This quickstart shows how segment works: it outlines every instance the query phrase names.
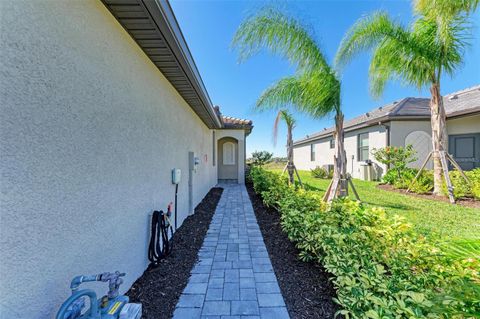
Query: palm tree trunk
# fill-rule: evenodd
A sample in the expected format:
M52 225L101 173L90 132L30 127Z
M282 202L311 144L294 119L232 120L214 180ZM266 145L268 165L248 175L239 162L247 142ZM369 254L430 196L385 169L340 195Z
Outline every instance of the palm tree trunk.
M344 147L344 130L343 125L344 117L341 111L337 111L335 118L335 148L334 167L334 171L332 184L334 185L337 183L334 181L338 181L338 196L343 197L348 196L348 192L346 176L346 167L347 163L346 154ZM330 201L336 196L334 188L332 189L330 194L328 194L328 201Z
M289 183L292 184L294 183L294 173L293 152L293 143L292 130L292 126L288 124L287 131L287 168L289 176Z
M446 116L442 97L440 93L440 85L437 83L433 83L430 88L431 96L430 106L431 114L432 142L433 149L434 183L434 188L433 193L437 195L441 194L442 182L442 164L440 158L440 151L444 151L446 148L447 135L446 128Z

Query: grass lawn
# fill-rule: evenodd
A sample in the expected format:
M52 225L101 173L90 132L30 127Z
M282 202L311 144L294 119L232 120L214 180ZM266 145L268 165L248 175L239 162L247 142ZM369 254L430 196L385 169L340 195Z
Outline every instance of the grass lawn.
M353 182L362 201L368 205L383 207L389 215L402 215L421 232L426 235L438 234L443 238L449 240L460 241L464 240L478 242L480 241L480 209L469 208L458 205L453 205L443 202L419 198L376 188L377 182L370 182L355 179ZM325 192L330 180L318 179L312 177L309 171L299 171L303 183L307 184L311 187L323 193ZM271 169L280 173L282 169Z

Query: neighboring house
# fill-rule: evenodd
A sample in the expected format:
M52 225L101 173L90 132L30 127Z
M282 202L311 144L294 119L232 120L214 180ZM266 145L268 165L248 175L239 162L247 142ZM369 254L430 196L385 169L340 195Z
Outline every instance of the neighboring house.
M223 116L213 106L169 4L163 0L87 0L83 1L0 1L0 174L1 251L0 284L0 318L53 318L60 305L70 294L69 288L70 280L77 275L119 270L128 273L121 288L124 293L148 266L147 252L151 211L165 208L174 201L175 187L171 181L171 170L178 167L183 172L178 192L178 220L179 226L211 188L221 179L240 183L244 181L245 141L252 128L252 122ZM101 297L107 290L105 284L90 284Z
M345 148L347 155L347 172L356 178L366 178L363 167L366 161L372 161L373 177L379 178L386 172L386 166L375 162L371 152L375 148L381 148L389 145L394 146L405 146L411 143L417 152L417 161L411 164L412 167L420 167L426 157L432 149L429 102L429 98L415 98L409 97L388 105L377 108L350 120L345 121ZM480 86L476 86L444 96L444 102L447 118L448 147L449 151L464 170L469 170L480 166ZM305 137L294 142L294 156L296 167L302 170L309 170L317 166L326 167L333 165L334 148L333 127ZM431 160L427 167L432 168Z

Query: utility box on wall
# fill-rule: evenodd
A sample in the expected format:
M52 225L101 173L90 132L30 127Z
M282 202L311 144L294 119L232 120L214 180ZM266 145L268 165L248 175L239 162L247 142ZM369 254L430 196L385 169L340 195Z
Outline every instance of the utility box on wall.
M177 168L173 168L175 169L172 169L172 184L179 184L181 180L181 170Z

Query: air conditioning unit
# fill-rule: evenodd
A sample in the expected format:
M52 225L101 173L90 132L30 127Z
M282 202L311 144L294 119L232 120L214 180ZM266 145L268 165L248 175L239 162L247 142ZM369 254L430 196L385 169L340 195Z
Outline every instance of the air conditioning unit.
M361 163L360 164L360 179L367 181L373 181L374 179L374 175L372 162L370 161L366 161Z

